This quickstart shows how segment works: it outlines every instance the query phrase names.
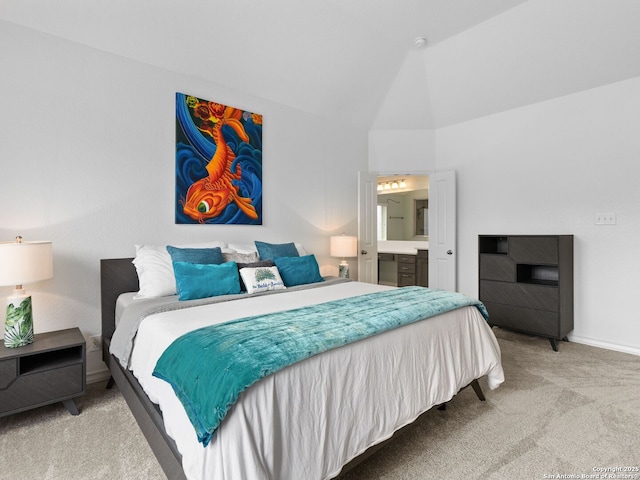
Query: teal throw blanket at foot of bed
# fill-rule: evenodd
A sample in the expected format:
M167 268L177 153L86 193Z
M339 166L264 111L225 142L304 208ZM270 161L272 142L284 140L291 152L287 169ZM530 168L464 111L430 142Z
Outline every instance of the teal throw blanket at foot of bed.
M488 315L483 303L458 293L417 287L407 287L368 294L285 311L244 318L195 330L176 339L165 351L157 362L153 375L168 382L182 403L195 429L200 442L207 445L222 421L241 393L258 380L290 365L322 352L404 325L465 306L475 305L486 319Z

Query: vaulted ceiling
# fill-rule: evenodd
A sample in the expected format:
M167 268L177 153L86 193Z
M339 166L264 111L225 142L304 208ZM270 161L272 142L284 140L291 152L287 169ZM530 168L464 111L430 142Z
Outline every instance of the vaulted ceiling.
M0 19L162 68L200 78L301 110L372 128L435 128L640 75L640 3L636 0L374 0L1 0ZM413 40L419 36L427 37L427 46L417 49Z

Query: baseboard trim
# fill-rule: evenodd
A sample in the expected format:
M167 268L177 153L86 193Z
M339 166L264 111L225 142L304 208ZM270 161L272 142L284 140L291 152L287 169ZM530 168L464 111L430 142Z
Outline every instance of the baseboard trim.
M584 337L573 335L569 335L569 340L573 342L606 349L640 356L640 348L633 347L609 343L596 340Z
M87 372L86 384L90 384L105 381L105 382L109 379L110 375L109 369L105 367L91 372Z

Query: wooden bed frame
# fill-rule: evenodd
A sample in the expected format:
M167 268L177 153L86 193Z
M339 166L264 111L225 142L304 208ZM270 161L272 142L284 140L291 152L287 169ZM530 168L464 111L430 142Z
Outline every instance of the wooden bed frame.
M102 356L111 373L107 388L111 388L114 382L116 383L168 479L186 480L181 461L181 456L172 438L168 436L165 430L161 412L158 406L150 401L137 380L129 370L123 368L117 359L109 353L111 338L115 330L115 307L118 296L123 293L128 292L138 291L139 287L137 273L132 262L133 258L101 259L101 303L102 325Z
M150 401L135 377L129 370L123 368L117 359L109 353L110 342L115 329L115 307L118 296L123 293L138 291L139 287L137 273L132 262L133 258L101 259L100 271L101 279L102 351L103 360L109 368L111 376L106 388L111 388L115 383L125 399L131 411L168 479L173 480L186 480L181 461L181 456L172 438L166 433L161 412L158 406ZM370 456L411 426L411 424L400 429L390 438L372 447L343 467L342 472L338 478ZM486 400L477 379L469 384L481 401ZM446 407L446 403L437 407L443 411Z

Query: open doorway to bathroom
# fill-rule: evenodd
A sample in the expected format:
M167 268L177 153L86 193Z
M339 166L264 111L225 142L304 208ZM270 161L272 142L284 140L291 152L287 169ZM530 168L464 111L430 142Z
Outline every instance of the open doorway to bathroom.
M377 176L377 239L378 261L378 283L397 286L410 285L427 285L427 270L429 227L428 222L429 188L429 175L393 175L393 176Z

